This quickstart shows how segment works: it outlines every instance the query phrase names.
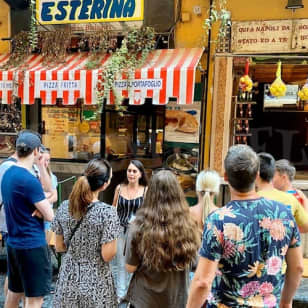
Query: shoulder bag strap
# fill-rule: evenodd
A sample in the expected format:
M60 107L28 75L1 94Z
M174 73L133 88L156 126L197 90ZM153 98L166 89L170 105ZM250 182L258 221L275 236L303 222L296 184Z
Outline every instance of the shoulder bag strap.
M66 248L67 248L66 250L67 252L70 246L71 241L73 237L83 220L87 214L94 206L94 204L89 210L89 205L86 212L84 216L78 221L71 234L67 245Z

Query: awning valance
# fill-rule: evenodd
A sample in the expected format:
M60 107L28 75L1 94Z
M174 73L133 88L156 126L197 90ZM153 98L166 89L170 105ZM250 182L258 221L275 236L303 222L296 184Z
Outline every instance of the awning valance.
M87 70L88 54L76 53L68 56L63 63L52 66L45 66L46 62L42 56L37 54L29 56L21 67L5 70L0 70L0 97L2 103L11 103L13 95L20 97L23 104L33 104L36 98L40 98L43 105L54 105L60 97L65 105L73 105L79 97L83 99L85 104L96 104L96 96L97 81L110 56L109 54L101 58L101 66L97 69ZM117 77L115 81L115 91L129 100L131 104L142 104L146 98L153 98L153 104L166 104L170 97L176 97L178 104L189 104L193 103L195 76L195 70L203 52L203 48L193 48L189 49L170 49L156 50L150 53L143 66L135 71L133 79L127 80L125 74L120 74L122 78ZM4 65L9 58L9 55L0 55L0 67ZM106 102L114 104L114 95L111 90Z

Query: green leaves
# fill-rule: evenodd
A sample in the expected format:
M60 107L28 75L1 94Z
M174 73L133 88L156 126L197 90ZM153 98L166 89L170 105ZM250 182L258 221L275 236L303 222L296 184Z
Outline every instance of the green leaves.
M110 91L112 91L115 99L115 106L116 110L124 111L125 109L122 105L123 98L120 94L114 87L114 80L121 78L123 73L127 76L128 80L133 79L135 70L143 65L150 51L154 49L155 45L155 33L153 28L147 27L140 28L129 31L123 40L120 48L113 52L101 75L102 82L97 87L97 103L102 105L103 99L108 97Z
M36 5L35 0L31 0L30 2L31 18L30 23L30 27L29 36L30 46L32 50L36 49L38 44L38 32L37 28L36 11Z
M226 6L227 0L218 0L214 0L210 10L209 11L209 18L205 19L203 25L203 27L206 33L207 36L210 29L211 30L214 23L219 22L218 40L224 39L227 35L228 31L228 27L229 27L231 23L230 20L230 14L228 10L227 12ZM216 1L219 1L217 6Z

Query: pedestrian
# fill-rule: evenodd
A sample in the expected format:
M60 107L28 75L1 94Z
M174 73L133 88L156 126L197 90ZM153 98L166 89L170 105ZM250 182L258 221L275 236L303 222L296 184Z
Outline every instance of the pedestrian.
M301 233L308 233L308 214L298 201L294 196L278 189L274 188L273 181L274 176L275 172L275 160L271 154L267 153L259 153L258 156L260 160L260 170L259 175L256 180L256 182L258 189L258 195L275 201L280 202L287 206L291 211L293 215Z
M199 227L203 232L204 223L208 215L212 212L217 209L217 207L214 202L214 197L218 195L220 187L221 180L219 175L216 171L212 170L203 170L198 174L196 182L196 190L198 198L198 203L190 208L190 212L193 218L197 221Z
M8 234L7 239L8 283L8 292L5 304L5 308L9 308L18 307L20 299L25 295L25 303L26 307L41 307L43 300L43 296L50 292L51 276L51 270L49 261L47 245L44 230L44 220L51 221L53 217L53 212L44 194L41 184L37 178L31 174L32 168L35 161L42 170L42 161L39 152L41 144L40 138L35 134L31 132L24 132L18 136L16 143L16 150L18 161L16 165L13 165L4 173L1 184L1 190L5 213Z
M275 164L275 174L273 180L273 184L275 188L284 191L293 195L300 203L305 209L308 213L308 199L304 193L299 189L294 188L292 184L294 180L296 174L296 170L294 166L286 159L280 159L282 160L277 160Z
M196 223L189 214L189 208L183 192L174 174L167 170L162 170L153 175L143 205L136 214L136 218L129 227L126 244L125 254L126 266L127 271L133 274L127 293L126 300L136 308L155 308L159 307L184 308L186 304L188 294L190 265L194 260L200 245L201 235Z
M99 201L99 193L103 191L109 186L112 176L112 169L108 161L99 159L93 159L88 163L83 176L81 176L75 184L68 200L62 202L58 210L52 223L51 228L56 234L56 251L65 253L62 258L62 260L54 297L53 307L58 308L78 307L93 308L117 308L117 300L115 287L109 263L116 254L116 241L120 234L120 225L115 208L103 202Z
M124 183L117 186L115 191L113 204L117 209L117 211L123 231L117 243L117 253L116 257L113 261L113 271L116 278L117 295L120 303L126 294L126 293L131 275L125 270L124 245L125 239L125 234L129 223L135 216L137 211L143 203L147 189L148 181L143 164L137 160L131 160L128 166Z
M225 180L229 183L231 200L228 204L209 215L205 225L198 266L191 286L188 302L186 308L199 308L204 304L208 307L279 307L283 308L292 307L292 299L299 284L303 269L303 262L300 244L300 236L293 216L286 206L278 202L259 197L255 190L255 182L259 167L259 159L256 153L247 145L235 145L230 148L224 161L225 171ZM287 271L284 279L282 273L282 264L285 259L287 263Z
M1 189L0 190L0 231L3 244L3 246L5 245L7 236L7 227L5 217L5 212L2 200L2 196ZM0 169L0 189L3 176L7 169L11 167L13 165L17 163L17 154L15 151L11 156L1 162ZM4 285L4 294L6 297L8 290L8 281L7 277L6 277Z
M42 145L40 148L40 152L43 158L43 159L47 173L50 178L51 183L52 187L52 190L50 191L45 192L45 195L49 202L50 202L50 206L53 207L53 205L58 199L57 189L58 183L57 177L54 175L50 168L50 160L51 156L50 153L50 149ZM53 244L54 240L54 236L52 231L50 229L50 222L44 222L45 226L46 238L48 245Z

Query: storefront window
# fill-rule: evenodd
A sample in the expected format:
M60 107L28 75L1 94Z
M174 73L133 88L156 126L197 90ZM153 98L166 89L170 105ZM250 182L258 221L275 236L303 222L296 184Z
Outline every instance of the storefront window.
M74 106L42 106L42 116L43 130L42 137L44 145L51 149L52 158L61 159L87 160L100 155L100 115L98 111L98 107L95 105L88 106L82 104Z
M21 111L21 107L20 103L14 103L9 105L5 104L0 104L0 157L6 157L12 154L15 150L15 145L17 134L22 128Z
M298 92L307 82L308 65L300 59L290 59L286 58L282 60L282 71L281 78L286 85L286 95L279 97L275 97L270 93L269 88L276 77L277 63L278 59L253 58L249 74L254 83L254 87L251 94L243 99L239 96L238 87L239 78L243 75L245 61L235 57L234 62L234 70L233 105L234 109L232 121L233 121L232 139L233 143L246 143L253 147L255 151L259 152L263 151L271 153L276 160L284 158L290 160L298 170L308 170L308 106L306 101L299 100Z
M143 158L151 158L161 156L163 147L164 115L165 106L154 106L145 104L144 106L128 106L127 110L123 113L115 111L112 106L107 107L106 115L105 138L105 145L107 157L110 159L127 158L132 157Z

